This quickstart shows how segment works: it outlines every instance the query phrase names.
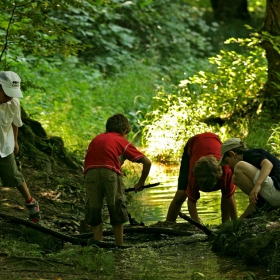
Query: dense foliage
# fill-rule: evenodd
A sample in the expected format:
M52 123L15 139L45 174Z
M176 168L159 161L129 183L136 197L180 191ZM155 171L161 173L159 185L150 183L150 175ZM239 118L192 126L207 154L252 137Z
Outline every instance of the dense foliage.
M30 116L41 122L50 135L58 135L62 137L68 149L82 156L91 138L103 131L106 120L110 115L120 112L128 116L134 128L129 139L139 145L147 145L150 156L162 160L177 160L186 140L194 134L208 130L218 133L222 139L232 136L248 136L248 141L254 143L248 132L258 128L257 118L249 121L250 116L261 112L263 100L262 89L266 79L266 61L257 41L252 39L238 41L246 47L230 51L226 47L215 55L206 58L215 51L211 44L220 27L215 21L207 24L204 18L207 5L199 1L199 9L193 6L191 1L149 1L145 0L131 1L81 1L66 0L62 3L55 1L37 1L25 2L21 0L11 5L9 1L2 1L3 7L0 26L1 48L0 64L2 68L18 72L22 78L25 97L22 101L23 106ZM263 130L260 144L272 143L272 150L277 151L279 130L276 124L269 129ZM252 1L254 7L259 10L260 4Z
M0 28L0 46L1 50L0 57L1 64L6 68L10 68L14 61L18 63L25 59L31 54L34 56L52 56L58 53L65 55L71 53L75 53L83 47L77 43L79 42L71 35L71 30L65 25L58 21L58 19L52 16L53 12L63 11L67 10L71 7L81 8L85 7L78 1L71 0L61 1L28 1L20 0L16 1L2 0L1 3Z
M128 60L134 60L136 55L140 53L147 52L149 60L157 58L162 66L166 65L174 64L183 59L187 62L189 57L204 57L210 54L212 50L208 34L210 29L215 29L215 22L210 28L203 19L201 11L179 0L173 1L164 0L154 1L141 0L133 1L128 1L117 0L113 1L107 1L98 5L94 4L88 4L87 10L75 9L71 9L71 13L66 13L60 14L62 21L70 27L74 32L74 36L82 43L88 46L85 51L78 53L85 63L93 62L97 66L105 72L112 70L120 70L120 66L124 64ZM147 59L146 63L151 64Z
M138 143L140 130L139 121L143 121L148 110L156 89L163 86L170 88L172 81L176 82L196 72L204 65L208 64L206 57L212 49L208 35L210 29L214 32L217 24L212 24L210 28L203 19L201 11L181 1L150 1L140 0L135 2L111 1L87 1L79 2L67 0L62 3L54 1L15 2L12 6L8 0L3 2L3 13L1 17L0 32L2 51L0 61L2 68L15 71L22 77L25 97L22 101L23 106L31 117L41 122L49 134L62 136L67 147L73 151L77 150L83 154L90 139L104 130L105 121L111 115L118 112L126 114L132 123L133 131L130 139Z
M67 0L62 2L58 1L33 1L27 2L20 0L11 5L9 1L3 1L0 28L1 41L0 46L2 50L0 60L6 69L14 65L14 61L19 62L27 60L29 64L36 65L37 59L43 56L48 58L59 55L78 54L81 63L86 64L105 75L109 72L121 71L123 66L130 62L135 62L145 54L144 62L150 66L156 61L163 71L173 71L172 76L176 77L175 72L182 71L182 67L175 66L178 64L182 65L194 60L199 57L205 57L211 53L212 49L209 36L209 30L215 31L218 24L214 23L209 26L202 18L203 12L182 1L170 1L166 0L154 1L141 0L125 2L121 0L107 1L80 1Z
M254 40L249 39L243 40L239 39L240 43L245 44L249 50L239 54L233 51L222 51L216 56L209 59L213 66L212 68L206 71L201 71L197 74L189 78L182 81L173 93L163 91L159 91L153 100L152 109L143 123L144 128L143 139L147 147L150 154L161 160L177 160L187 139L195 134L207 131L218 133L222 140L229 137L245 137L248 131L248 121L251 116L261 108L263 98L261 92L266 79L266 62L263 51Z

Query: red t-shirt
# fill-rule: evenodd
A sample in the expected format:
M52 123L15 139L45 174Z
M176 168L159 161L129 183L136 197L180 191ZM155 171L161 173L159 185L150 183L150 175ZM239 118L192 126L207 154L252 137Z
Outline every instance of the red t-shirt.
M220 149L222 144L219 138L216 134L212 133L203 133L195 136L190 139L188 146L188 154L190 157L190 163L188 183L187 189L186 193L188 198L195 204L200 197L199 188L197 181L193 173L193 168L196 162L203 156L212 155L219 159L221 158ZM228 165L222 167L223 171L222 177L211 191L221 190L223 196L228 198L234 194L236 188L232 181L232 172Z
M124 156L122 158L135 162L145 156L139 151L128 141L117 133L115 132L107 132L99 135L94 138L89 145L85 159L84 166L84 174L86 174L87 170L95 168L107 168L113 170L120 175L122 175L121 164L119 160L119 156Z

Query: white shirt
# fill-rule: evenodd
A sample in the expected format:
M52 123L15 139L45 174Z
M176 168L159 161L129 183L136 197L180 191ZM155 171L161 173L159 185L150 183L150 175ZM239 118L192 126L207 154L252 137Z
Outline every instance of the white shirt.
M15 145L14 136L12 125L12 122L16 127L20 127L24 124L23 123L21 119L21 113L20 102L17 98L13 98L12 100L6 103L0 104L0 154L1 158L6 157L12 153L13 153Z

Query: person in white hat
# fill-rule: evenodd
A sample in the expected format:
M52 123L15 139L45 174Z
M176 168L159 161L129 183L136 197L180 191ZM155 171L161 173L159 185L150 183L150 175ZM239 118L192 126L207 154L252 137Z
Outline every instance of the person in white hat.
M280 207L280 160L275 156L263 149L251 148L253 149L247 149L244 143L238 138L230 138L221 145L221 156L219 163L222 166L229 165L233 172L233 183L249 196L250 204L240 218L241 219L245 218L253 214L255 210L261 208L266 210Z
M22 126L20 102L17 99L23 97L20 87L21 78L14 72L10 71L2 71L0 74L0 177L3 185L17 188L25 200L27 209L29 210L29 221L35 223L39 222L40 218L39 205L37 201L32 197L22 174L18 169L15 158L19 151L19 147L17 139L18 135L18 127Z

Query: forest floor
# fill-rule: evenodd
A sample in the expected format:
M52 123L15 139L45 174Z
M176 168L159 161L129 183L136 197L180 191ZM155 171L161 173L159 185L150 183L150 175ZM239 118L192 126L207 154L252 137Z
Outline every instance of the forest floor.
M56 165L51 172L44 170L44 166L39 167L30 162L26 162L22 159L22 170L32 196L39 201L41 216L40 225L47 228L67 235L84 232L88 229L81 229L80 227L84 214L85 194L82 188L83 180L82 171L70 169L66 166ZM11 248L10 252L6 250L0 249L0 279L82 279L81 275L87 280L86 272L66 262L51 261L41 257L30 257L23 252L19 255ZM28 212L25 207L25 203L22 197L16 188L5 187L1 187L0 198L0 213L25 220L28 218ZM0 219L0 237L2 241L14 239L15 240L23 239L30 243L29 236L36 235L36 231L31 229L26 233L28 227L14 223L7 222L5 218ZM41 234L38 238L44 238L43 235ZM58 241L56 245L61 248Z
M7 278L13 280L28 279L33 280L56 279L114 279L114 276L85 269L83 265L75 263L73 254L73 260L61 257L55 257L55 254L63 249L78 249L82 246L55 237L6 218L5 215L14 217L26 222L28 215L22 197L16 189L7 187L1 187L0 198L0 239L1 243L0 254L0 279ZM47 172L41 167L35 166L31 163L23 160L22 171L29 187L31 193L40 203L41 218L40 225L44 228L57 232L62 235L71 236L84 234L91 235L89 227L83 224L85 199L85 193L83 189L83 178L82 171L67 168L67 166L57 165ZM279 255L275 249L279 246L280 234L279 212L258 215L241 223L237 222L222 225L209 240L212 242L212 250L218 254L234 257L242 257L247 265L264 265L278 273L279 269ZM173 230L194 232L194 227L188 223L178 224L168 224L159 222L156 227L172 228ZM38 253L31 255L26 251L31 249L25 244L38 244L34 251ZM107 243L114 244L113 237L109 237ZM18 249L14 241L23 241Z
M1 186L0 199L0 279L20 280L25 279L35 280L52 279L114 279L113 275L109 276L104 272L98 273L98 269L92 270L84 268L88 266L75 259L77 254L83 255L83 248L88 239L83 240L83 245L76 244L63 238L64 236L72 238L84 234L91 238L91 233L90 228L82 222L84 218L85 192L83 186L83 179L82 168L73 169L59 161L50 165L43 162L39 166L37 161L32 162L25 157L24 154L19 159L22 165L21 170L24 176L31 194L39 202L41 215L41 219L37 230L37 225L33 226L27 221L28 215L24 200L16 188L13 188ZM160 223L155 227L163 227L181 231L194 230L194 227L188 223L180 224L172 224ZM60 257L56 254L65 249L73 250L73 254L72 259ZM114 251L114 240L112 235L105 238L105 244L111 244ZM139 234L133 238L139 241ZM148 238L143 235L142 242ZM52 234L59 233L59 238ZM100 253L97 246L96 254ZM52 232L45 232L46 229ZM101 262L106 262L106 258Z

